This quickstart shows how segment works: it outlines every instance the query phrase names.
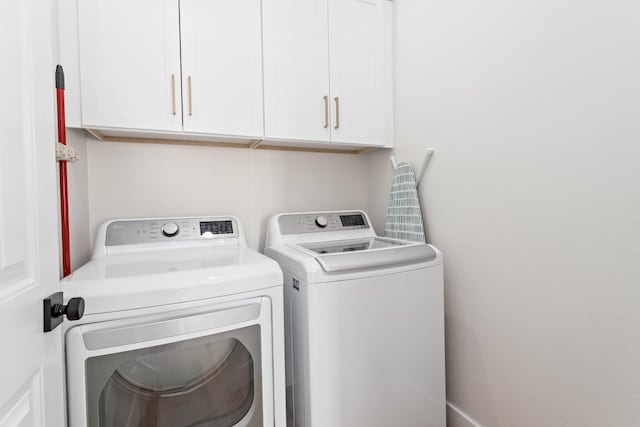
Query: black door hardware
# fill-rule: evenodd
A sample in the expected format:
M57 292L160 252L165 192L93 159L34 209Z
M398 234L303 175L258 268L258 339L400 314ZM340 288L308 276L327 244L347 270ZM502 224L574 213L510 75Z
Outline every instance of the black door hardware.
M68 305L64 305L63 292L57 292L44 299L43 302L44 332L48 332L54 329L63 322L65 315L70 321L82 319L84 313L85 303L83 298L79 297L69 299Z

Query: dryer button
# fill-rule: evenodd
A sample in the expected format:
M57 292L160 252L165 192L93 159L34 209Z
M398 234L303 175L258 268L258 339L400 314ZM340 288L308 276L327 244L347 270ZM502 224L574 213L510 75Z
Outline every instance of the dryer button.
M177 235L179 231L179 226L175 223L167 223L162 226L162 231L163 235L168 237L172 237Z

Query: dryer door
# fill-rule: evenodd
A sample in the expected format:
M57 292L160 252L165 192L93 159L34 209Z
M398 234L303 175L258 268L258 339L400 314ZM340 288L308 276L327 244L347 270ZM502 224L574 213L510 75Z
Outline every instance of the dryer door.
M170 427L191 426L225 427L236 426L260 426L273 423L264 413L264 394L271 395L272 362L263 359L264 354L270 354L270 307L266 299L257 299L251 303L218 308L213 311L186 311L131 320L122 320L85 325L72 329L67 336L69 359L68 364L69 386L84 390L83 395L70 396L70 426L109 427L146 426Z

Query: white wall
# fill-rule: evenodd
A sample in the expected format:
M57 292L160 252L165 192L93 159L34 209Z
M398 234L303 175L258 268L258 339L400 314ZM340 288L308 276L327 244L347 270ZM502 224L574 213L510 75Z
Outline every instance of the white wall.
M484 426L633 426L640 424L640 166L640 3L626 0L596 1L507 0L475 1L397 0L396 5L396 156L418 163L429 145L437 149L421 190L430 238L445 254L447 381L449 401ZM381 228L389 184L388 152L368 153L370 180L370 211ZM468 425L458 413L456 425Z
M102 142L89 138L87 142L90 224L92 243L98 225L108 218L229 214L238 216L245 226L251 247L263 248L266 221L270 215L280 212L313 210L364 209L367 205L367 166L365 157L352 155L221 148L208 146Z

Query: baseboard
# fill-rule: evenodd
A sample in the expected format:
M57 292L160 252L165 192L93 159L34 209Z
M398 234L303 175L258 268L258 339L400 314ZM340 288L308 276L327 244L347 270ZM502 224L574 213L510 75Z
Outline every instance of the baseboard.
M482 427L481 424L477 422L463 411L451 402L447 402L447 427Z

